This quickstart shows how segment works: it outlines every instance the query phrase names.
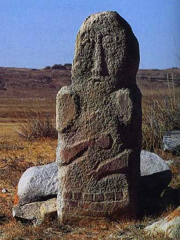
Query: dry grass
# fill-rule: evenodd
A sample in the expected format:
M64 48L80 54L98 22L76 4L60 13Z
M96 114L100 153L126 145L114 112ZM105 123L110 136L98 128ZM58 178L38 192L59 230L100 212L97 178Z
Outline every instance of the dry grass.
M105 240L116 239L149 240L154 238L145 235L143 230L146 225L154 221L153 217L144 219L140 221L134 221L124 220L117 222L113 222L106 220L102 220L88 221L82 220L78 226L62 226L55 220L51 222L46 222L42 225L35 228L30 225L26 225L14 220L12 216L11 210L13 206L14 197L18 181L23 172L29 167L36 165L42 165L55 161L55 156L57 140L50 138L45 138L44 134L38 141L31 130L32 123L37 126L38 118L43 122L47 114L52 118L55 112L55 99L33 100L23 100L17 99L0 99L0 105L2 112L0 120L0 173L1 179L0 181L0 239L13 240L25 240L30 239L37 240L44 239L42 240L50 239L54 240L59 239L69 240L97 239L107 239ZM162 134L166 128L154 129L150 123L153 119L156 124L164 125L161 114L164 116L169 112L167 117L176 116L176 106L173 102L178 102L173 98L179 96L180 88L173 89L173 96L169 98L169 88L159 84L153 83L153 87L145 84L140 86L143 96L144 126L143 124L144 138L144 148L149 149L153 149L165 159L171 159L173 155L164 153L159 149ZM22 140L14 130L14 127L18 129L22 126L25 126L25 132L21 129L27 140L32 139L35 141L30 141ZM180 172L180 168L174 165L173 174L177 177ZM173 183L174 188L180 182L180 178L174 177ZM168 238L160 236L153 239L162 240L167 240ZM7 193L2 193L1 191L3 188L7 189ZM170 99L168 109L166 109L167 100ZM167 209L163 216L169 213L170 209ZM161 135L156 135L160 129ZM47 124L44 128L47 129ZM43 130L38 127L40 131Z
M43 112L32 112L31 110L25 119L25 120L20 126L19 128L16 128L17 134L18 132L19 137L25 140L31 141L37 139L48 138L57 139L57 133L55 125L55 117L51 118L49 115L45 116L41 113Z
M35 99L37 98L29 99L23 99L13 98L9 99L9 98L0 99L0 110L1 108L0 115L0 139L5 138L11 138L11 140L16 140L18 137L18 132L14 130L16 129L20 129L22 125L24 125L28 122L28 118L30 121L37 116L38 112L40 113L41 117L41 118L46 119L46 118L50 119L50 123L51 122L55 115L55 97L52 99Z
M143 149L156 152L160 149L163 149L162 143L163 135L169 131L176 130L180 129L180 88L175 89L173 83L162 90L158 89L150 89L152 90L144 93L143 102L143 123L142 127L143 137Z
M44 139L28 142L30 141L24 141L17 138L18 141L11 141L7 139L0 141L0 154L1 158L0 163L0 173L1 177L0 186L1 191L4 187L9 192L5 193L0 193L0 239L10 240L21 239L28 240L32 239L34 240L47 239L58 240L56 239L71 240L73 239L78 240L86 239L97 240L104 239L108 240L113 239L123 239L146 240L154 239L144 235L143 229L148 224L155 220L152 218L146 218L141 221L134 221L122 220L118 222L113 222L106 220L96 220L91 222L83 220L77 226L60 226L57 220L50 222L46 222L41 226L35 227L15 221L12 217L11 209L12 209L17 184L22 173L30 166L46 164L55 160L55 152L57 140L48 139ZM156 240L168 240L160 236Z
M15 237L25 236L29 234L33 236L35 229L31 226L27 226L15 221L12 217L12 209L17 185L20 177L25 170L29 167L36 165L41 165L49 163L55 161L55 152L57 140L47 139L42 139L38 141L30 142L23 141L17 138L12 140L4 137L0 142L0 174L1 178L0 185L0 239L5 239L9 240L11 239L15 239ZM4 187L7 191L7 193L3 193L1 192Z
M87 221L83 220L80 222L78 226L60 226L57 220L50 222L46 222L41 226L35 227L15 221L12 217L11 210L13 206L14 196L19 179L23 172L30 166L46 164L55 160L55 152L57 141L52 139L44 138L37 141L25 141L17 137L14 139L4 138L0 142L0 154L1 158L0 163L0 173L1 177L0 186L0 191L4 188L7 189L7 193L0 193L0 239L11 240L29 239L38 240L42 239L47 240L51 239L54 240L58 239L69 240L76 239L74 240L90 239L94 240L107 239L126 239L149 240L153 238L144 235L143 228L149 223L153 221L153 218L147 218L141 221L132 221L124 220L117 222L113 222L106 220ZM167 238L160 237L159 240L167 240Z

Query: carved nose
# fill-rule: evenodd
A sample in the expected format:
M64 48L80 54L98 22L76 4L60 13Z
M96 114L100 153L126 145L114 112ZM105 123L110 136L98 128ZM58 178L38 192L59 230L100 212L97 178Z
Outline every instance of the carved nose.
M101 76L105 76L109 75L108 73L107 64L105 59L104 50L102 44L102 37L103 36L99 35L96 40L95 44L94 53L93 59L94 61L92 72L92 76L96 77Z

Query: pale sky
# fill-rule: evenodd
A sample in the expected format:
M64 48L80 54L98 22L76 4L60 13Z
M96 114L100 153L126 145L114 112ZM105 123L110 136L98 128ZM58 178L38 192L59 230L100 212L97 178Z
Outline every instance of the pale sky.
M43 68L49 65L57 64L72 63L74 54L75 40L78 31L82 23L89 15L102 11L117 11L131 26L139 42L141 58L140 69L149 68L156 68L161 69L175 67L180 67L180 33L179 29L180 21L180 0L86 0L0 0L0 66L11 67Z

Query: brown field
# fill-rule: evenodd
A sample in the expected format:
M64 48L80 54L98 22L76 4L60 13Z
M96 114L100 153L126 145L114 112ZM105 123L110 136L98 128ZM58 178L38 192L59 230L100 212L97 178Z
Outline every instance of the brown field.
M12 218L11 209L12 211L14 196L19 179L23 172L30 166L46 164L55 161L57 139L46 138L42 138L32 141L27 141L19 137L17 129L20 129L23 123L28 123L29 119L35 117L39 114L44 118L51 117L55 126L55 98L58 91L62 86L70 84L70 68L58 70L47 69L43 70L31 69L0 68L0 177L0 239L12 240L43 239L100 239L118 239L122 236L126 239L140 239L138 240L153 239L144 235L143 229L148 223L154 221L154 217L146 217L142 220L137 221L123 220L119 222L113 222L109 220L99 220L87 222L82 221L78 226L60 226L56 220L48 221L42 225L35 228L31 225L24 224ZM137 76L137 80L143 96L142 102L143 110L147 114L154 99L163 102L169 95L174 102L180 97L180 69L169 69L167 70L140 70ZM173 184L180 186L180 167L173 169L174 175ZM157 150L164 159L177 159L177 163L180 159L170 154L166 154L157 148ZM166 214L172 209L166 209L162 214ZM2 193L3 188L7 189L7 193ZM166 240L161 235L157 239Z

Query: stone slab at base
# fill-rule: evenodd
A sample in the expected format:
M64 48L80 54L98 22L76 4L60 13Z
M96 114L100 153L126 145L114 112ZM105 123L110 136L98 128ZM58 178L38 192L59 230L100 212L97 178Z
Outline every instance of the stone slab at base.
M159 236L160 234L173 239L176 240L180 239L180 207L178 207L178 208L166 217L150 225L145 228L145 232L149 235L153 237Z
M48 217L54 215L54 216L57 215L57 201L56 197L45 201L29 203L22 206L15 206L12 211L14 217L22 221L26 221L31 222L35 225L39 225L40 224Z

